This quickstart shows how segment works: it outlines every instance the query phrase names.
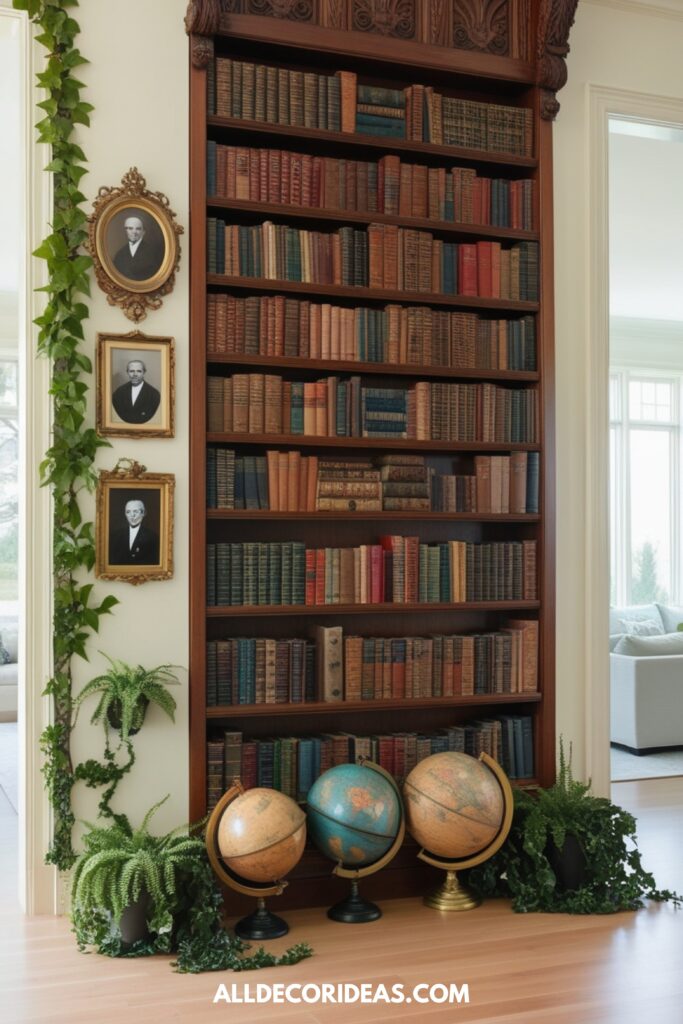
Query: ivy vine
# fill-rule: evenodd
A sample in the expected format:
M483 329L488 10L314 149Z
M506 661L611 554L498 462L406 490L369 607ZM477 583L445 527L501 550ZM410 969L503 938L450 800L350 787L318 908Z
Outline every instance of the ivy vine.
M75 655L87 660L86 641L99 627L100 617L110 611L118 601L111 594L96 604L92 584L78 581L84 571L92 570L95 559L93 524L83 520L79 500L82 491L94 490L96 482L94 463L98 448L109 445L86 422L87 375L92 373L92 362L80 347L84 338L83 325L89 310L82 298L90 296L88 272L93 262L80 251L87 238L85 198L78 185L86 172L84 151L70 139L77 124L88 126L92 105L81 99L82 82L74 76L74 70L87 62L73 42L81 29L67 11L78 5L78 0L13 0L14 9L24 10L41 31L35 37L47 52L45 68L36 77L46 96L38 105L46 114L36 125L38 141L50 145L52 158L46 169L53 177L53 218L50 232L33 254L47 262L49 281L41 290L48 294L44 312L35 321L39 328L38 352L52 360L51 387L53 415L53 440L40 466L41 481L51 488L54 506L53 539L54 612L53 623L53 674L43 691L53 699L53 722L41 734L44 779L54 813L54 831L46 862L67 871L76 861L71 839L74 818L70 798L76 778L71 759L70 742L73 725L72 662ZM79 777L87 779L87 769L80 766Z

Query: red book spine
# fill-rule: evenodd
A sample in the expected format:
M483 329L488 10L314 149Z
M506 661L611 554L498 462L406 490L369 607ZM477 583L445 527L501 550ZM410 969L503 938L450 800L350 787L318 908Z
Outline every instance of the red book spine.
M321 605L325 604L325 548L314 549L315 559L315 571L316 575L315 584L315 605Z
M471 296L475 297L478 295L477 272L477 249L476 244L470 243L463 243L459 245L458 254L458 276L460 287L460 294L464 296Z

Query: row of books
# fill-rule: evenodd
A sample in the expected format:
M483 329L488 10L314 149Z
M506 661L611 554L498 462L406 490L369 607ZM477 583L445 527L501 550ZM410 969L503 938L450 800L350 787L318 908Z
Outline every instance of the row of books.
M231 353L251 355L369 362L473 369L536 370L536 337L535 318L529 315L513 319L489 319L472 312L438 310L423 306L407 307L391 304L382 309L345 307L277 295L240 297L224 293L209 293L207 297L207 346L209 354Z
M307 456L296 450L285 451L271 450L264 455L237 456L234 449L212 446L206 450L207 508L212 509L239 510L265 510L277 512L352 511L410 511L521 514L538 512L539 470L539 453L519 451L506 455L475 455L473 474L446 474L427 464L423 456L384 456L375 465L373 460L324 460L315 455Z
M308 548L300 541L216 543L207 544L207 605L214 606L368 605L387 603L446 603L535 600L537 595L536 566L536 541L530 540L474 544L462 540L427 544L412 536L388 535L380 537L378 543L347 547Z
M206 677L207 705L212 706L416 699L511 693L536 693L538 688L538 622L531 620L510 620L504 629L469 635L443 635L392 637L344 636L342 626L316 626L315 640L242 637L207 641L206 649Z
M258 225L232 225L211 216L207 221L207 266L210 274L326 285L407 291L412 293L453 295L537 302L538 298L538 243L521 242L504 249L499 242L454 243L435 238L430 232L384 224L370 224L366 230L343 225L333 233L302 229L268 221Z
M392 154L375 161L328 157L277 149L222 145L210 140L207 144L207 192L209 197L300 207L431 219L462 224L486 225L525 230L533 230L534 182L530 179L513 180L481 176L472 168L454 167L449 169L409 163Z
M280 790L300 802L305 802L308 791L317 778L331 767L368 758L389 772L400 785L418 762L433 754L451 750L467 753L476 757L483 751L498 761L510 779L532 778L534 774L533 731L531 715L502 715L454 725L429 736L412 731L362 736L346 733L247 739L241 731L230 730L207 740L207 811L212 810L226 789L239 777L244 788L262 787Z
M390 89L358 83L356 73L343 71L329 75L218 57L209 67L207 104L209 115L259 121L279 125L348 133L358 133L527 156L531 156L533 147L532 114L531 109L474 101L445 95L419 83L402 89Z
M539 433L538 394L536 388L505 388L489 383L455 383L418 381L407 386L391 388L367 386L358 375L346 379L332 376L316 381L290 381L274 374L242 373L225 377L207 376L207 425L209 433L257 434L317 437L351 437L505 443L537 443Z

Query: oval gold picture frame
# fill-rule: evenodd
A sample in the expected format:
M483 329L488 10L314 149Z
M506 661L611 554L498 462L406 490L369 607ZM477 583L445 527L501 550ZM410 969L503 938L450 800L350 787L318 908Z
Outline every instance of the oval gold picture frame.
M87 248L93 260L97 281L111 305L118 305L129 319L136 323L145 318L149 309L158 309L162 303L162 297L173 290L181 252L178 237L184 230L177 222L166 196L159 192L153 193L147 189L145 179L134 166L123 176L121 186L100 188L89 221L89 236ZM142 266L149 269L149 274L127 274L122 271L123 260L134 266L127 252L128 240L125 225L129 218L135 218L142 227L141 245L145 246L146 255L142 257L140 247L137 251Z

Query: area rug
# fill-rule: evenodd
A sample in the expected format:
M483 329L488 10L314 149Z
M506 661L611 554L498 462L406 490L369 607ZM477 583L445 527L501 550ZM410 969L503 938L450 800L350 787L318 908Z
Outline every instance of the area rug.
M611 747L611 782L674 776L683 776L683 751L671 751L640 756L634 755L615 747Z
M15 812L18 813L18 761L17 738L17 722L0 723L0 786Z

